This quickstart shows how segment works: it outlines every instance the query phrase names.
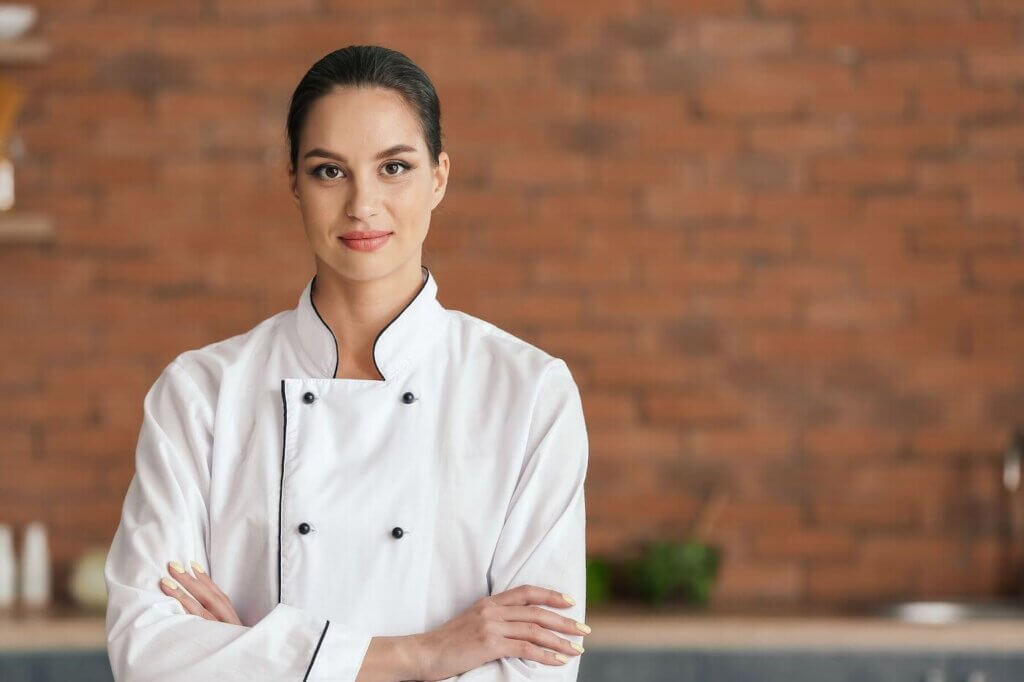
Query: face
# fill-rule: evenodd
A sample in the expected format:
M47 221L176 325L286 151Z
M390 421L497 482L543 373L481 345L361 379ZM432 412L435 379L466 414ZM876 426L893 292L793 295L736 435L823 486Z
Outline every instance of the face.
M345 279L366 280L382 278L412 269L419 273L423 243L428 233L431 213L444 197L449 166L448 154L440 152L438 166L434 168L417 118L400 95L389 89L340 87L317 99L308 112L300 138L296 168L289 168L292 193L300 210L308 240L317 259L317 272L326 266ZM385 238L368 238L362 233L386 233Z

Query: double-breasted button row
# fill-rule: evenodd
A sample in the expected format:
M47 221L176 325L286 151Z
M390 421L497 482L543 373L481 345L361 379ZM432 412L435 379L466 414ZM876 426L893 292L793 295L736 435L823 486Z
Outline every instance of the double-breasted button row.
M306 522L298 523L297 529L299 533L305 535L311 532L312 528L310 524ZM401 538L406 532L400 527L395 526L391 531L391 535L395 538Z
M416 400L416 397L414 393L407 391L402 396L402 401L406 404L410 404ZM315 402L316 398L315 394L311 392L305 392L303 395L303 402L307 404L311 404Z

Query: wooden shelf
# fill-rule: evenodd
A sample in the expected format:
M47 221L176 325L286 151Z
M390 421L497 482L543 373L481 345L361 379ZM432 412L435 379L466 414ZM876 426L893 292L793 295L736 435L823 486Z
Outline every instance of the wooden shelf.
M10 39L0 39L0 63L12 64L25 63L35 63L44 61L49 57L51 49L50 43L46 39L37 37L21 37Z
M4 212L0 211L0 245L13 244L42 244L52 242L55 236L54 221L50 216L41 213L20 211L14 211Z

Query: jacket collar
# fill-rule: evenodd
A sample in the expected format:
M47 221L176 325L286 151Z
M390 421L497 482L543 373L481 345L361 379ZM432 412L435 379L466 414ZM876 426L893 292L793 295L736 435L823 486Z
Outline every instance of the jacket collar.
M422 264L423 282L415 297L378 333L373 346L373 357L377 367L385 381L400 373L410 364L441 334L444 308L437 299L437 284L431 271ZM312 294L316 279L315 274L307 283L299 299L294 316L299 345L311 363L317 377L334 378L337 373L339 358L337 341L332 331L318 312L313 302Z

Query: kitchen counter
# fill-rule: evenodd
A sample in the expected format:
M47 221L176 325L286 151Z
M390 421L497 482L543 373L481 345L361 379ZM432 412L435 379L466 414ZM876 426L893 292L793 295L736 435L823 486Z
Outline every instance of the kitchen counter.
M821 615L710 613L657 613L621 609L590 612L586 621L594 631L585 637L585 646L599 648L656 649L785 649L789 648L830 650L1005 651L1024 652L1024 620L983 620L937 625L912 624L879 617ZM65 615L21 617L0 617L0 651L105 649L103 615L81 616Z

